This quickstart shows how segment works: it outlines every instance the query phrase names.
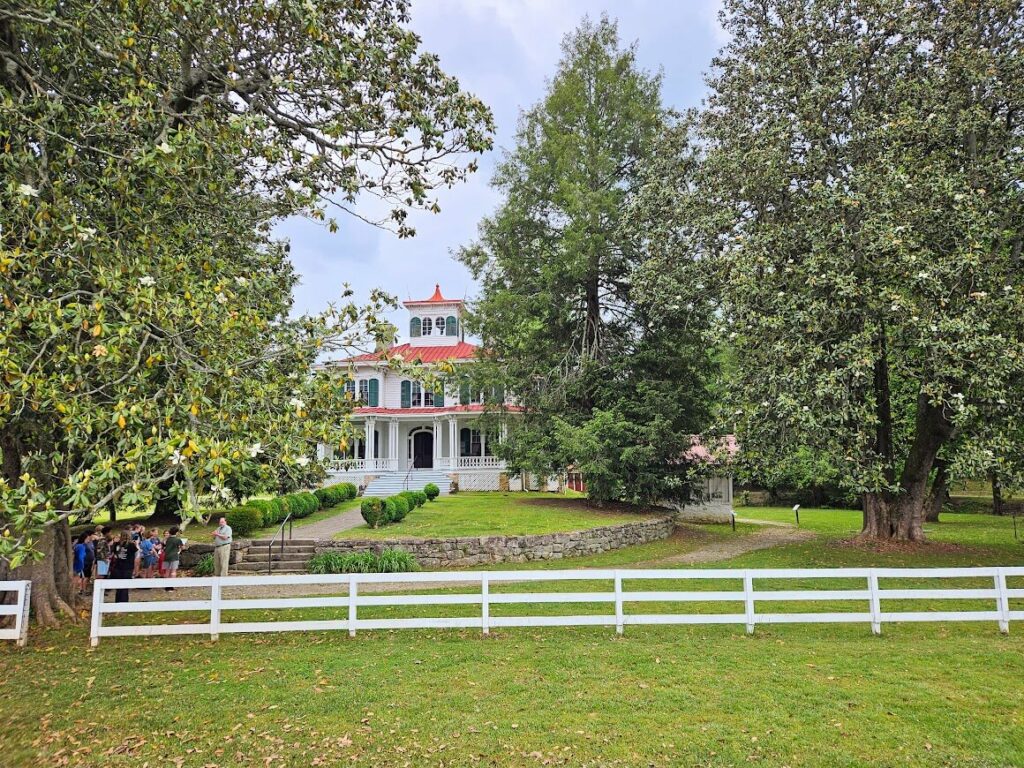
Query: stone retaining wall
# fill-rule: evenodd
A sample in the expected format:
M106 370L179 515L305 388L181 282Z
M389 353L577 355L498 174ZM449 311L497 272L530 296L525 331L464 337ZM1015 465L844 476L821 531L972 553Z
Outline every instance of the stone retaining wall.
M181 551L180 560L181 567L186 569L195 567L204 556L213 552L214 545L206 543L195 543L189 542L188 546ZM245 559L245 555L250 546L250 541L245 539L237 539L232 542L230 564L238 563Z
M663 539L671 535L675 527L671 515L658 515L636 522L601 527L583 531L537 535L465 537L438 539L399 538L383 540L356 539L322 540L316 543L316 553L328 551L353 552L372 551L378 553L386 548L400 548L412 554L424 570L451 567L465 567L506 562L520 562L558 559L587 555Z

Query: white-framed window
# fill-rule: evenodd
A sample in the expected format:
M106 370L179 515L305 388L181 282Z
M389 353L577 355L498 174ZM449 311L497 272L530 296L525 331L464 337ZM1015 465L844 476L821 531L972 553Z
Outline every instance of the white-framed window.
M418 382L412 382L411 389L411 407L422 407L423 396L421 384Z
M422 323L421 330L422 336L430 336L432 333L432 320L426 317L422 319Z
M365 379L360 379L358 382L358 401L364 404L369 403L369 380Z
M444 336L446 331L446 319L442 316L438 316L434 322L436 331L436 335Z

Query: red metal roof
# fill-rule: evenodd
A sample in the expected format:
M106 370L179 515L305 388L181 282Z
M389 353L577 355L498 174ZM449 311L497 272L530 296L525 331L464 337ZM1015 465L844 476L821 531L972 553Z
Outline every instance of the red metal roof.
M417 361L425 363L434 363L449 360L469 360L475 358L479 346L466 342L459 342L453 345L439 346L413 346L407 343L391 347L384 352L362 354L343 362L368 362L382 360L400 356L405 360L410 362Z
M414 407L410 408L368 407L357 407L352 411L356 415L433 415L451 413L482 413L486 407L481 404L473 404L469 405L456 405L441 407ZM520 406L505 405L505 411L518 411L522 410Z
M408 300L402 303L406 306L441 303L455 303L459 304L464 303L462 300L445 298L442 294L440 289L439 284L435 284L435 290L430 298L421 300Z

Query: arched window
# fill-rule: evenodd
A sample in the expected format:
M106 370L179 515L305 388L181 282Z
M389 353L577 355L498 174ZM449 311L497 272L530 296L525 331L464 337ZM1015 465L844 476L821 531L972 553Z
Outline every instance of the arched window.
M445 335L446 323L445 317L439 315L435 320L436 335L443 336Z
M429 318L423 318L422 321L422 332L421 330L423 336L430 336L432 332L432 320Z
M448 316L446 324L446 330L447 336L453 337L458 335L458 323L457 319L453 316Z
M421 320L417 317L413 317L410 321L410 337L419 337L421 334Z

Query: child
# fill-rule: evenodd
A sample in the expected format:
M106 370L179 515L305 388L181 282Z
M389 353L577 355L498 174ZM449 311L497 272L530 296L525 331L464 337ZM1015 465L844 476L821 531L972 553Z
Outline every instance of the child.
M152 538L144 537L140 537L139 547L140 565L140 569L142 578L147 578L152 577L153 571L157 561L157 552Z
M96 579L106 578L109 574L109 567L112 532L112 528L108 526L101 527L97 526L94 546L96 566Z
M78 585L79 595L83 595L85 592L87 581L85 573L85 563L88 549L86 543L89 533L83 533L78 536L73 549L73 575L75 584Z

